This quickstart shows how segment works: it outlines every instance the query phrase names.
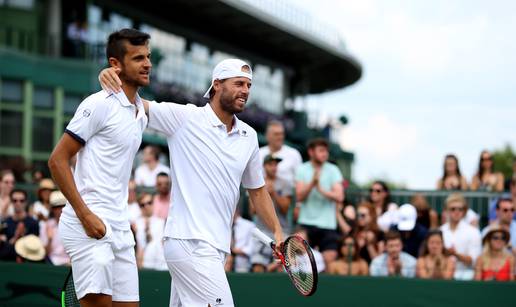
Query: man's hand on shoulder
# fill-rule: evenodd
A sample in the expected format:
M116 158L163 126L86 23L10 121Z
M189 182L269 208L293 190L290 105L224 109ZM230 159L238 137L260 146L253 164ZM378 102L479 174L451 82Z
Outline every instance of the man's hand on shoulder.
M117 93L121 91L121 87L122 83L118 75L119 74L121 70L117 68L111 67L102 70L99 74L98 79L103 90L110 93Z

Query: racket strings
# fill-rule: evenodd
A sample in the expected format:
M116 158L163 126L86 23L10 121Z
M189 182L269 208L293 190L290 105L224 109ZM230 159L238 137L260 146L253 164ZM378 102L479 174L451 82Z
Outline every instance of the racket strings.
M79 307L80 305L76 295L73 279L72 278L68 278L67 283L66 281L64 292L65 290L64 301L64 306L75 306Z
M298 290L305 294L311 292L314 286L315 281L314 276L314 271L309 254L308 253L307 248L303 241L299 240L289 240L285 246L284 253L285 259L288 263L288 269L290 276Z

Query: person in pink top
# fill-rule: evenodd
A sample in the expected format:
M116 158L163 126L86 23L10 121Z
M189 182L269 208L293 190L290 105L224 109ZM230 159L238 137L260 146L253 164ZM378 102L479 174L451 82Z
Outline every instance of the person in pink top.
M70 265L70 259L68 255L65 251L61 240L59 236L58 226L63 207L65 206L67 201L63 194L59 191L53 191L50 196L49 200L51 209L50 214L50 218L41 225L40 238L45 248L47 254L53 265Z
M157 175L156 188L157 194L154 198L153 205L153 215L166 220L168 216L168 212L169 208L171 192L171 184L169 175L163 172Z

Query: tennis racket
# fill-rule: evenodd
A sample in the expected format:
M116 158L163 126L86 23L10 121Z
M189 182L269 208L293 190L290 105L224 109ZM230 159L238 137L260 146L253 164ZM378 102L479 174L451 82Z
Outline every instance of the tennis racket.
M282 263L285 270L288 274L293 284L300 294L306 296L310 296L314 294L317 288L318 278L318 273L314 257L311 249L306 241L299 236L294 235L288 237L280 248L281 252L278 256ZM265 244L270 245L273 250L276 251L276 243L269 237L257 228L253 229L253 235L259 240Z
M62 307L80 307L80 304L78 299L77 298L75 290L72 272L71 268L65 280L61 293L61 301Z

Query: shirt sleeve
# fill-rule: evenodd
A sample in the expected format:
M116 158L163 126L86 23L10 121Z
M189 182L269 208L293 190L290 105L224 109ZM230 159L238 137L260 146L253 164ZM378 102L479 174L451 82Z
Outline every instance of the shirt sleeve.
M482 249L481 242L481 237L480 232L476 229L475 229L471 232L470 243L470 247L467 254L474 259L472 260L475 261L477 257L481 254Z
M65 133L67 133L77 141L83 145L85 145L88 140L103 128L109 115L109 101L99 101L89 98L81 102L72 119L65 129Z
M168 136L173 135L183 123L185 123L189 116L196 107L192 104L184 105L173 103L166 102L158 103L155 101L151 101L149 104L149 118L148 127L154 129L163 133Z
M332 182L332 187L335 183L339 183L343 181L343 178L341 173L337 166L333 165L332 166L332 173L333 171L332 177L333 175Z
M296 170L295 179L296 183L298 181L306 183L310 181L311 179L312 178L308 178L308 171L307 173L305 166L304 168L304 164L302 164L298 166Z
M265 185L263 173L263 165L262 165L259 153L257 139L254 146L254 150L243 173L242 182L243 187L247 189L256 189L261 187Z

